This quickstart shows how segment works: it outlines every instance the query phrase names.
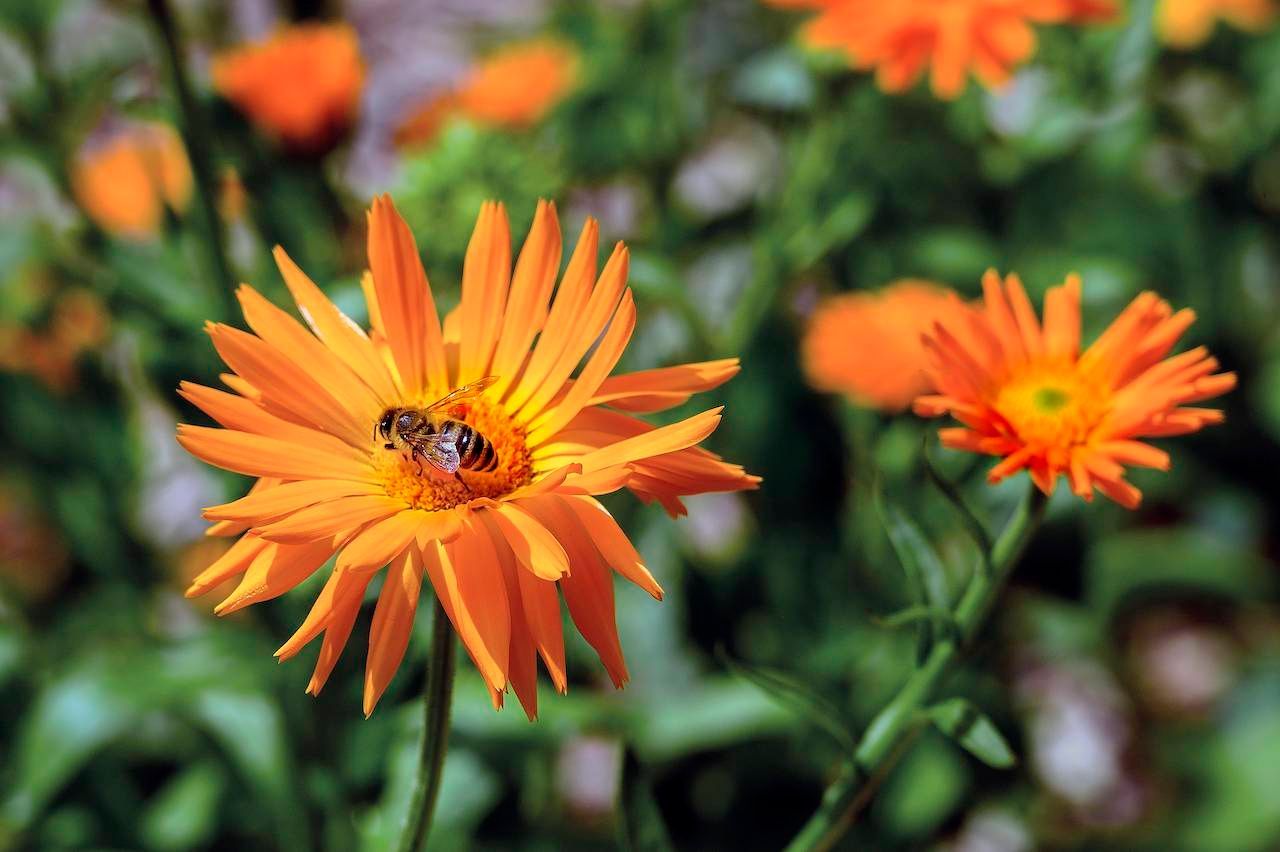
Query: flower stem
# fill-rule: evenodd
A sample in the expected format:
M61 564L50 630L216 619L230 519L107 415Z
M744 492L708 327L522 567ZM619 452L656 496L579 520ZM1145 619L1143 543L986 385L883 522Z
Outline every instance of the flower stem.
M435 605L424 702L425 719L419 765L399 846L400 852L418 852L425 849L432 822L432 817L440 786L447 747L454 676L456 635L445 611L437 598Z
M194 95L186 68L185 54L169 0L148 0L148 7L165 46L165 54L181 113L180 129L190 162L205 233L205 240L218 301L228 319L237 313L234 295L234 277L227 253L221 220L216 204L217 188L208 141L212 135Z
M826 791L819 808L788 846L788 852L829 849L848 829L859 812L865 807L923 722L921 712L952 665L980 629L1022 553L1042 520L1048 499L1033 485L991 550L992 573L975 571L953 613L959 636L943 638L935 644L920 667L914 671L896 695L879 711L860 738L852 759Z

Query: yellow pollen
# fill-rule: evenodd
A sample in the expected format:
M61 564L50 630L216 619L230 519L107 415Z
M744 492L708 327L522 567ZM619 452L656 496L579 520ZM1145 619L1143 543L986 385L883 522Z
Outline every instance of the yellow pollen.
M1029 365L1010 377L997 391L993 406L1007 421L1019 439L1029 445L1048 450L1059 449L1066 451L1089 442L1095 430L1110 409L1111 391L1106 384L1080 372L1075 365L1067 363L1038 363Z
M380 434L374 446L373 464L389 496L403 500L414 508L429 510L448 509L479 497L500 498L533 480L533 465L523 426L513 421L501 407L482 399L469 401L458 408L445 413L448 419L458 420L468 424L492 444L498 456L498 465L492 472L482 473L459 469L459 473L466 487L455 478L436 469L419 455L417 461L410 461L408 451L386 449ZM407 406L425 406L428 402L408 402Z

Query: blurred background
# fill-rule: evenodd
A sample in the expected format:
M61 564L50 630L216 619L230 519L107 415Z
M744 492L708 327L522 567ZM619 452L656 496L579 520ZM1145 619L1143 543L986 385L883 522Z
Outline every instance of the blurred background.
M709 446L765 478L758 493L694 497L680 522L622 495L609 501L668 594L664 603L619 586L618 621L634 681L617 693L574 630L567 697L546 688L533 725L514 707L495 714L472 667L460 666L452 740L432 848L590 849L616 846L624 764L638 767L645 818L679 849L780 848L806 820L838 765L837 746L790 706L733 673L727 659L784 670L823 696L857 728L890 696L912 663L913 638L877 620L906 603L903 575L873 505L879 488L934 542L957 589L977 558L953 512L924 482L920 448L932 425L809 386L800 354L809 318L831 295L919 277L975 297L985 268L1020 271L1035 301L1072 269L1085 277L1086 340L1144 288L1200 314L1184 345L1207 344L1241 379L1224 426L1169 443L1174 471L1133 475L1146 500L1136 513L1060 494L973 658L947 688L984 708L1021 758L1013 770L989 769L935 733L921 737L841 848L1012 852L1035 849L1263 850L1280 845L1280 622L1276 578L1280 409L1280 30L1219 24L1196 39L1161 37L1152 0L1133 0L1110 24L1040 27L1037 54L996 94L971 83L958 99L938 101L924 85L890 96L839 56L810 50L796 37L808 14L742 0L230 0L6 0L0 4L0 849L381 850L392 844L404 813L419 734L428 618L372 719L359 713L363 654L357 637L318 700L304 695L311 658L277 666L271 654L309 609L323 571L290 595L220 620L182 590L228 543L206 535L199 509L240 496L245 480L204 467L177 448L175 422L207 422L173 393L181 378L215 385L221 367L201 327L206 319L234 321L232 286L242 280L285 302L269 248L278 243L351 315L363 322L364 214L372 194L389 190L415 233L439 301L455 304L463 251L482 199L504 199L520 242L541 196L557 201L568 240L588 215L600 218L603 242L628 241L641 320L622 370L741 355L742 375L692 406L729 406ZM986 461L934 449L933 456L993 527L1003 522L1026 482L985 485ZM851 361L876 363L856 332L847 335Z

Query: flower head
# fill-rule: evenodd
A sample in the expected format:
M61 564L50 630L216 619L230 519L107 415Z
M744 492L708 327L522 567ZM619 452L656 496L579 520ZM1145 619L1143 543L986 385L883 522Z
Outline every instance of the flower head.
M1217 21L1222 20L1240 29L1254 32L1263 30L1271 23L1277 12L1276 0L1161 0L1156 10L1157 31L1164 42L1179 48L1195 47L1208 39Z
M323 151L333 144L352 123L358 108L365 74L356 31L346 24L301 24L283 28L267 39L223 52L213 59L212 75L215 88L265 131L291 149L304 152Z
M813 47L843 50L856 69L876 69L878 85L888 93L907 91L929 68L932 91L938 98L953 99L963 92L969 72L987 87L1000 87L1010 78L1013 69L1028 60L1035 50L1036 37L1032 24L1108 20L1115 12L1111 0L895 0L767 0L777 6L818 9L818 15L806 26L802 38Z
M129 121L112 127L83 145L71 165L71 183L76 199L88 216L104 230L114 235L137 240L154 237L160 229L166 207L181 213L189 203L192 186L192 174L182 141L170 125L158 122Z
M802 344L802 362L810 383L821 391L843 393L860 405L895 412L906 408L917 396L933 389L925 372L926 354L920 337L939 320L958 317L970 310L954 292L931 282L904 278L876 292L857 292L838 295L823 301L814 312Z
M939 322L924 341L930 355L929 373L939 393L918 398L913 408L923 417L950 414L965 426L939 430L943 444L949 447L1005 457L988 474L993 483L1026 468L1039 489L1050 495L1060 473L1067 476L1074 494L1091 501L1094 489L1128 508L1136 508L1142 493L1125 479L1125 464L1167 470L1171 463L1166 453L1138 439L1186 434L1223 421L1222 411L1186 406L1228 392L1237 383L1234 373L1216 373L1219 364L1203 346L1166 358L1196 316L1189 308L1174 312L1168 303L1149 291L1138 296L1093 344L1080 353L1080 279L1074 275L1046 293L1043 328L1017 276L1001 279L993 270L984 277L985 312L968 318L967 329Z
M437 94L417 107L395 132L398 144L416 144L428 141L449 118L459 115L481 124L517 129L532 127L561 101L574 83L577 74L578 58L573 48L562 42L549 39L538 39L507 46L479 63L456 87Z
M210 324L214 345L235 374L224 376L233 393L185 383L180 392L226 428L180 426L179 442L210 464L260 478L245 498L207 510L215 535L242 535L236 545L195 580L188 594L199 595L231 576L244 578L217 610L223 614L278 595L297 585L336 553L337 560L307 619L277 653L284 660L323 633L323 645L308 692L318 693L348 637L366 588L380 568L389 567L373 616L365 684L364 711L370 713L404 655L425 575L490 689L496 707L509 683L530 717L536 713L535 656L540 656L560 692L567 686L558 592L618 687L629 679L615 628L611 568L660 599L662 592L622 530L595 496L625 488L680 515L683 495L754 488L760 480L698 446L721 420L718 407L659 428L632 415L668 409L727 380L739 370L736 358L611 376L635 326L636 310L626 281L629 253L620 243L597 279L597 225L588 219L557 289L562 244L554 206L541 203L512 274L508 221L502 204L484 204L465 258L460 305L441 322L413 238L388 198L381 198L369 214L369 263L365 289L372 329L368 333L340 312L280 249L275 255L306 326L246 286L238 292L251 332ZM396 440L401 409L420 413L456 389L478 385L483 391L437 410L433 429L417 432L419 446ZM456 451L452 476L437 460ZM493 447L492 455L477 448L476 434ZM461 440L462 423L473 439Z

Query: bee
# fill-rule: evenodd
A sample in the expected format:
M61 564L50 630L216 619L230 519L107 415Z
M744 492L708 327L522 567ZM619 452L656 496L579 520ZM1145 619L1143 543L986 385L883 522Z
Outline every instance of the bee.
M493 472L499 464L498 454L493 444L471 425L448 416L448 409L476 398L498 378L490 376L459 388L424 408L400 407L387 408L374 427L374 440L380 434L385 441L384 448L390 450L408 450L410 459L418 464L418 473L422 472L421 458L443 473L450 474L470 492L469 487L461 477L459 470L481 473Z

